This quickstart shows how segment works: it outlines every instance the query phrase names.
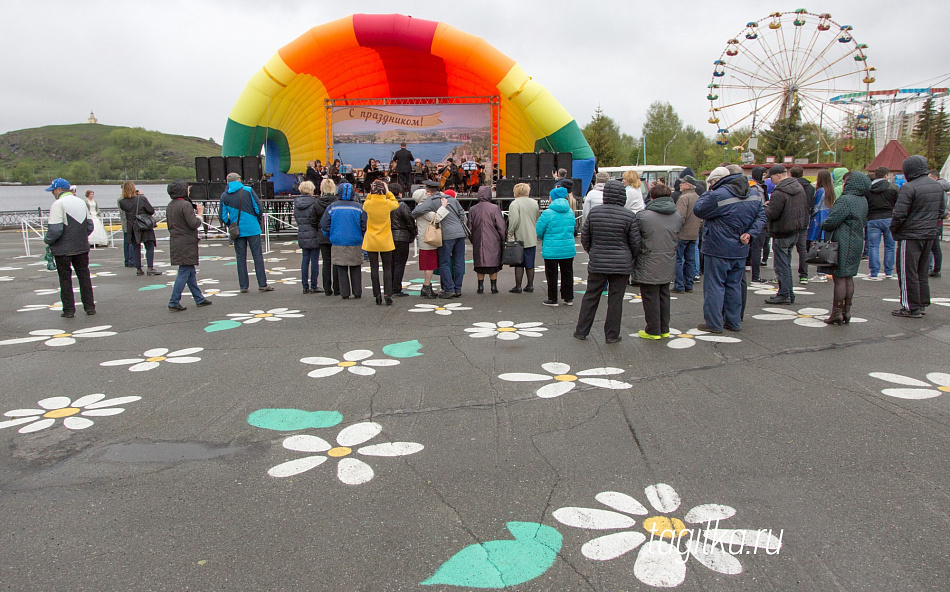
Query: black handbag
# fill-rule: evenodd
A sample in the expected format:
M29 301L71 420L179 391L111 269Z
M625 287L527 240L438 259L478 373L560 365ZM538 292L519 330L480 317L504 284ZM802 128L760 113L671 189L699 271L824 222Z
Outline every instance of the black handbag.
M524 247L522 241L509 240L504 243L502 265L517 267L522 267L524 264Z
M836 268L838 264L838 243L833 241L818 240L813 241L807 253L805 262L808 264L817 265L830 268Z
M141 232L153 230L157 225L151 215L143 213L139 213L139 211L141 196L136 197L136 214L134 220L134 230L137 230Z
M228 231L229 239L233 241L240 237L240 232L239 225L241 214L241 207L243 203L243 190L239 201L237 221L228 225Z

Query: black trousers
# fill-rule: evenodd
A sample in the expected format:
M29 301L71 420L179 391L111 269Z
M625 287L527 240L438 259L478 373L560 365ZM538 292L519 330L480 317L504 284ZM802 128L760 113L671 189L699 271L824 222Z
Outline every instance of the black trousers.
M340 294L343 298L348 298L351 294L352 287L352 294L357 297L361 297L362 293L361 276L361 265L351 266L345 266L333 265L334 273L339 282Z
M807 228L806 230L800 231L798 235L795 247L798 255L798 272L800 278L804 277L807 278L808 274L808 266L806 262L807 254Z
M322 261L322 277L323 289L325 293L329 294L340 295L339 281L337 275L337 266L332 265L331 258L331 244L321 244L319 248Z
M604 274L589 272L587 289L583 298L575 334L587 336L590 332L605 286L608 290L607 310L604 327L605 338L612 340L620 336L623 298L629 274Z
M943 226L940 226L937 234L933 242L931 252L933 259L933 272L940 273L942 265L942 251L941 247L943 232Z
M764 250L768 237L764 230L752 241L750 248L750 252L747 264L751 266L752 278L757 280L761 279L760 268L764 263L762 260Z
M405 270L409 257L411 242L395 242L395 250L392 257L392 279L393 289L395 293L402 292L402 284Z
M64 313L75 313L75 301L72 284L72 274L75 269L80 289L80 295L84 310L88 311L95 310L95 304L91 279L89 269L89 252L76 255L54 256L59 278L61 294L61 300Z
M404 196L412 193L410 192L412 177L412 171L406 172L397 172L397 179L402 188Z
M913 311L922 311L924 307L930 305L929 274L929 260L932 247L932 239L929 240L897 240L897 249L896 265L900 291L900 301L903 308Z
M640 283L640 291L646 325L645 332L651 335L669 334L670 306L670 284L644 284Z
M560 288L560 292L562 300L567 301L573 301L574 297L573 288L573 258L569 259L544 259L546 281L547 281L548 300L557 302L558 292L558 273L560 272L561 283Z
M387 296L391 296L393 292L393 251L383 252L368 251L371 270L371 279L373 295L380 296L380 286L379 275L380 259L382 260L383 276L383 293Z

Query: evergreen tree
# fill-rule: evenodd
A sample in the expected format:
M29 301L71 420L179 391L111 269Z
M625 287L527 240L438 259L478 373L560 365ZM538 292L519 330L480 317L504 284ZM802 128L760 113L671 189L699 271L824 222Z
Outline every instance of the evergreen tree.
M764 161L766 156L774 156L777 162L782 162L784 157L805 158L810 151L814 151L816 143L811 141L812 133L802 124L800 103L796 100L793 104L787 118L779 119L772 123L769 130L762 132L759 148L755 151L757 155L757 161Z
M620 162L622 156L621 151L621 135L618 126L613 119L605 115L598 104L591 121L581 130L596 157L599 166L617 166L624 163Z
M646 121L643 126L642 131L646 140L647 154L647 164L663 164L664 152L665 150L667 162L673 162L670 151L675 149L673 145L677 140L684 140L681 146L687 146L689 142L685 138L681 138L683 131L682 121L671 105L667 103L658 101L651 104L647 112Z
M931 168L940 169L945 163L950 147L950 118L945 110L945 105L941 104L940 109L936 109L933 96L927 98L917 115L918 119L912 133L912 138L916 141L915 145L920 146L922 154L926 157Z

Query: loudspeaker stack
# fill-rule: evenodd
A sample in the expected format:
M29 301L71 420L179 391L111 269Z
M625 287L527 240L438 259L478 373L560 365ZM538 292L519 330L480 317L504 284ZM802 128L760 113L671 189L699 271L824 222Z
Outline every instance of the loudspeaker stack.
M196 182L189 183L190 195L193 200L217 200L227 187L226 178L228 173L236 173L241 176L245 184L251 186L258 195L263 198L274 198L274 188L273 183L263 181L262 160L261 156L232 156L224 157L220 156L204 157L200 156L195 158L195 170Z
M546 197L554 187L556 172L560 169L565 169L567 173L566 178L572 178L572 169L573 155L569 152L554 153L550 152L535 153L508 153L505 157L505 178L497 180L496 193L497 197L513 197L513 186L519 183L527 183L531 189L531 196L538 197ZM581 197L582 193L581 181L573 178L573 187L572 194L576 197Z

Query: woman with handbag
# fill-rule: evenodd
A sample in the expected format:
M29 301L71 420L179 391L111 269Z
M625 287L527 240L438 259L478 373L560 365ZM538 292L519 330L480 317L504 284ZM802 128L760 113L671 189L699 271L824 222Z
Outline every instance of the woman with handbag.
M857 273L862 257L864 245L864 230L868 214L867 198L871 185L869 178L863 172L853 171L843 186L843 193L835 201L821 227L824 232L833 231L829 240L837 244L837 265L833 271L834 289L832 314L824 322L828 324L849 324L851 317L851 308L854 290L853 278ZM812 250L816 250L815 242Z
M387 306L392 305L393 284L392 269L393 255L395 248L391 226L391 213L399 207L399 203L383 181L377 180L371 184L371 191L362 206L367 218L366 228L361 249L368 253L371 270L371 282L376 304L381 305L384 297ZM380 259L382 260L383 276L383 287L381 295L379 276Z
M827 217L836 197L831 174L828 170L822 170L817 173L816 186L816 191L809 225L806 238L806 253L812 243L821 236L821 225ZM827 282L825 274L819 272L808 281L817 282Z
M438 267L438 257L437 250L441 243L441 231L438 232L438 241L434 240L438 224L448 213L447 208L443 206L434 212L428 212L414 219L417 229L417 244L419 251L418 262L419 268L424 274L424 282L419 295L426 299L434 299L438 297L432 288L431 282L434 272ZM411 196L417 206L426 200L428 196L426 189L417 189ZM430 182L436 181L426 180Z
M144 244L146 251L147 275L151 276L162 275L153 268L156 241L153 217L154 209L144 194L137 190L133 181L125 181L122 186L122 198L118 204L125 214L128 226L133 237L133 248L134 263L139 276L146 275L142 268L141 246Z
M473 247L474 269L477 276L477 294L484 294L484 281L485 275L489 276L491 294L499 293L497 286L497 274L501 267L506 226L500 207L493 202L491 187L483 186L477 189L477 203L470 208L468 216L468 227Z
M509 204L508 229L509 240L522 243L524 255L520 265L515 265L515 286L508 292L515 293L522 293L522 280L527 274L527 283L523 291L529 293L534 291L533 283L535 275L535 261L537 241L536 225L540 215L540 210L537 199L530 197L530 184L520 183L513 188L514 200Z

